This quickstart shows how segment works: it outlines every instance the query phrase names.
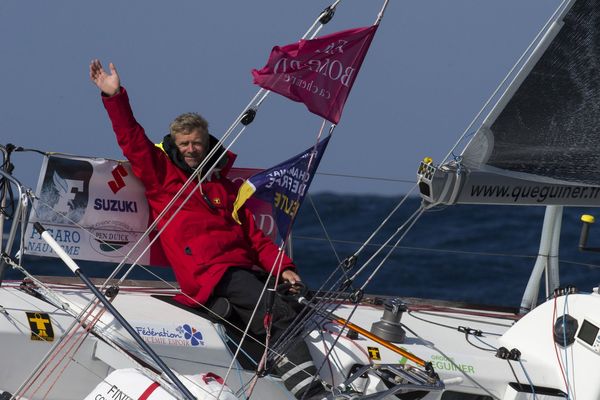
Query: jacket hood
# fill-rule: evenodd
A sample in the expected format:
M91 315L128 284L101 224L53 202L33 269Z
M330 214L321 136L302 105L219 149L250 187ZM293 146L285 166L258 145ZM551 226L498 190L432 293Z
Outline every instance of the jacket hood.
M209 146L208 151L210 152L213 148L217 147L217 151L213 154L205 165L205 169L211 166L224 154L215 167L212 172L224 176L226 176L234 162L236 155L230 151L226 151L222 146L218 144L219 141L213 135L209 135ZM170 134L164 136L162 143L162 148L169 158L178 168L191 175L194 171L185 161ZM200 177L204 177L204 171L203 170Z

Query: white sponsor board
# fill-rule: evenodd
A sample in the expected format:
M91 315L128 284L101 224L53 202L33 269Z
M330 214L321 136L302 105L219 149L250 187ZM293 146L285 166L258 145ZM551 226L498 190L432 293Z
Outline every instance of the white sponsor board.
M26 254L43 256L56 256L33 227L33 222L40 222L72 258L86 260L118 262L131 250L148 226L149 211L142 183L133 175L129 163L99 158L88 158L52 155L44 159L36 192L37 198L26 236ZM144 239L128 259L133 262L149 243L149 239ZM140 260L140 264L150 265L150 252L146 252Z

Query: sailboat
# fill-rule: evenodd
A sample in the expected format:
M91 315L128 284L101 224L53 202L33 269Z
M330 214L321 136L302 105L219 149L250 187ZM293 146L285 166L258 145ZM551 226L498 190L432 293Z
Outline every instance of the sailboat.
M33 192L12 175L11 155L19 148L2 145L2 208L11 219L10 230L2 245L2 273L8 268L21 272L26 278L16 281L3 280L0 289L0 335L4 355L0 358L0 399L192 399L294 398L277 377L258 367L261 355L269 361L284 355L289 343L300 338L306 342L332 399L576 399L600 399L600 373L596 366L600 358L600 295L597 287L589 294L559 285L558 250L563 206L597 206L600 189L596 173L596 124L600 92L596 79L600 54L600 4L595 0L565 0L445 159L439 164L427 158L418 166L416 186L423 201L378 251L384 260L373 268L371 260L357 262L364 245L339 264L320 288L291 294L288 287L278 288L279 294L306 307L287 337L269 346L228 319L226 304L198 310L177 305L171 298L180 291L174 283L133 280L113 275L107 280L90 279L74 259L100 253L106 261L121 258L131 265L161 263L144 213L143 190L124 162L46 153L37 191ZM364 288L385 263L389 249L397 247L423 213L436 207L458 204L499 204L546 207L539 252L519 309L386 296L365 295ZM35 276L28 272L28 255L58 255L77 278ZM120 211L119 216L91 225L84 222L87 211ZM262 98L258 95L236 120L245 130ZM593 217L585 216L579 245L582 250L597 250L587 243ZM87 195L97 182L113 198ZM540 283L545 274L546 290L540 303ZM116 197L126 185L129 197Z

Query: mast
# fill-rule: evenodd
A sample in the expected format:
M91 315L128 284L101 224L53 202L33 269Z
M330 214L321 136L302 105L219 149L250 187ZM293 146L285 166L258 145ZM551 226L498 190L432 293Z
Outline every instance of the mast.
M563 206L547 206L543 224L538 255L530 276L529 280L521 301L520 312L524 314L530 311L536 306L538 297L541 278L544 271L546 278L546 298L555 289L559 286L559 271L558 260L561 224L563 210Z

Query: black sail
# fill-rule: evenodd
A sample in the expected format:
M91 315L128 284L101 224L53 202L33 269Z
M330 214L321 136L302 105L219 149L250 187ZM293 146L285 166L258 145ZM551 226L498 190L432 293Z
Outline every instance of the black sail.
M555 38L489 128L481 128L493 135L493 148L484 159L480 159L482 163L502 170L535 175L566 183L600 185L600 0L578 0L564 17L564 24ZM481 150L467 148L464 153Z

